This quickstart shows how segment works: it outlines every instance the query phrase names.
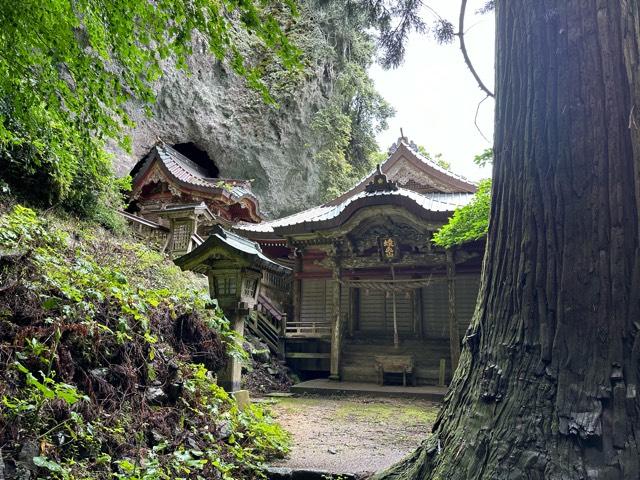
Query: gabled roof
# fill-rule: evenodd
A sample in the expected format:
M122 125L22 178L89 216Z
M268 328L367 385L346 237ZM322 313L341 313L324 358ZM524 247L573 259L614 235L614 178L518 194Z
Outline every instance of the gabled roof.
M190 252L174 260L175 263L183 270L190 270L203 273L209 268L208 261L218 259L219 252L221 248L228 253L230 257L237 257L246 261L254 268L262 269L281 274L289 273L290 269L266 257L258 244L232 232L226 230L218 225L214 227L209 236L202 244Z
M133 178L133 194L156 162L163 173L180 186L214 196L218 196L236 201L246 198L256 205L257 212L258 202L256 196L252 193L250 181L245 180L209 177L209 172L205 169L163 142L158 142L150 151L134 168L131 173Z
M414 143L408 141L405 137L401 137L390 149L388 158L380 166L382 172L387 175L390 181L395 181L399 186L422 193L474 193L478 186L464 177L447 170L431 159L421 154ZM362 179L352 188L329 203L338 204L346 199L363 191L376 174L375 170Z
M413 211L420 216L431 216L445 221L456 208L466 205L473 197L473 193L458 193L454 194L438 193L432 193L420 194L406 189L400 188L395 191L385 192L381 191L368 193L363 191L352 196L337 205L327 204L300 212L277 220L255 224L243 223L237 224L234 228L239 231L258 234L273 234L277 236L298 232L308 232L319 229L330 228L339 225L348 219L354 211L365 206L384 205L399 205Z
M473 197L476 187L474 183L445 169L432 160L420 154L415 146L402 137L391 149L389 157L375 170L364 178L354 187L330 202L280 219L257 224L239 223L234 228L255 238L275 238L294 233L300 233L332 228L347 220L356 210L365 206L382 205L399 205L413 211L419 216L446 221L456 208L466 205ZM377 190L371 187L381 176L393 188ZM410 187L418 186L420 191L403 187L409 179Z

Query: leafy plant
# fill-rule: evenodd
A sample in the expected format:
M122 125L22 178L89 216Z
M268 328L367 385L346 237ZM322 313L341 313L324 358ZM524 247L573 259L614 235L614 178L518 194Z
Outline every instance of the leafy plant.
M375 139L376 134L387 127L387 119L394 115L394 110L376 90L368 71L375 57L376 51L374 37L367 31L368 17L353 5L346 5L341 2L327 2L313 1L312 3L326 37L334 48L320 52L324 61L331 59L329 83L331 93L327 103L317 111L313 119L312 128L320 147L315 158L321 166L323 199L328 200L344 192L363 176L371 171L376 162L371 159L379 148Z
M25 207L17 206L0 216L0 251L20 251L19 260L0 264L0 284L10 286L0 291L0 444L9 445L37 444L39 453L33 460L42 478L66 479L89 478L118 478L126 480L188 478L260 478L266 456L280 455L287 450L287 435L258 406L240 411L233 398L216 385L214 373L223 366L226 351L241 356L241 340L206 292L206 285L196 276L182 272L165 257L125 237L116 237L90 224L50 217L45 219ZM20 457L19 451L3 450L4 462Z
M433 240L436 245L447 248L462 244L466 242L478 239L486 235L488 230L489 216L491 201L491 180L487 179L480 182L474 197L469 204L457 209L449 220L447 224L434 234Z
M474 156L473 162L477 165L481 167L488 165L493 163L493 157L494 155L493 148L488 148L479 154Z
M288 40L277 18L269 12L274 9L272 3L253 0L233 0L222 2L203 0L170 0L121 2L113 1L83 0L71 2L64 0L1 2L0 11L0 177L16 191L49 205L60 203L76 212L110 222L109 208L120 205L120 185L113 178L110 159L103 148L107 139L115 139L125 148L130 148L130 139L121 132L123 126L130 127L133 123L124 105L133 98L147 106L154 101L153 83L162 75L162 65L173 61L179 68L187 69L187 60L195 45L202 45L217 58L226 62L266 99L270 99L269 91L262 80L263 68L244 59L235 43L235 31L242 30L249 35L285 69L297 69L299 52ZM296 6L292 0L283 0L278 18L296 16Z

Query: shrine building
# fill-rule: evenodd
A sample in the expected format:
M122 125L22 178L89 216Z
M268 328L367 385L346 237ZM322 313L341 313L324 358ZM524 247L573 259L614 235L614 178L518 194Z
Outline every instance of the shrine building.
M239 222L260 222L262 218L256 196L252 193L250 181L220 177L214 163L207 158L199 163L181 153L178 149L159 141L131 170L132 186L127 211L121 213L141 236L154 239L158 247L176 257L191 251L203 242L212 226L217 225L228 227ZM191 146L191 152L207 155Z
M332 201L280 219L258 223L240 222L233 227L237 233L259 244L262 252L276 262L292 267L293 272L286 294L277 299L263 292L254 329L271 330L271 343L294 369L308 376L326 376L335 380L369 382L408 381L420 384L447 384L459 357L460 343L473 314L479 285L484 240L468 243L461 247L448 250L435 246L432 241L432 234L446 223L457 207L465 206L472 198L477 186L419 153L415 145L402 137L392 148L388 157L379 167L350 190Z

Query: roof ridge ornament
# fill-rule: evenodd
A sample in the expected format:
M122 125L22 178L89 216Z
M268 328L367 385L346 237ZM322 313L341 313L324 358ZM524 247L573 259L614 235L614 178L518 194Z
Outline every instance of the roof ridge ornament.
M391 155L398 149L400 145L404 143L407 147L414 151L419 153L419 150L417 144L404 135L403 129L401 127L400 132L400 137L398 137L397 141L392 144L388 151L388 154Z
M376 168L376 173L372 181L364 188L367 193L384 192L389 192L398 190L398 186L396 182L389 180L386 174L381 171L381 166L379 163Z

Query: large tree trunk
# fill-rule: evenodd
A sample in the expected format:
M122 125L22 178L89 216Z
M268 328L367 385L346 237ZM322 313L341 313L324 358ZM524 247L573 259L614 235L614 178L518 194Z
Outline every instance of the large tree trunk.
M495 160L491 222L478 305L449 394L431 436L416 453L377 478L412 479L640 479L640 385L640 290L638 178L640 112L638 72L638 1L623 0L497 0L497 51Z

